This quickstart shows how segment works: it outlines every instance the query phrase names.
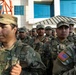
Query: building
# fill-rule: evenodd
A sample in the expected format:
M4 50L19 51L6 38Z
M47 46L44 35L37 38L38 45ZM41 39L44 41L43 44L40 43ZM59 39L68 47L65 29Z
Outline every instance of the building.
M26 26L26 28L31 29L33 27L35 27L34 24L40 21L42 21L46 19L48 19L52 17L60 15L61 16L63 16L75 18L76 14L76 0L11 0L12 2L12 7L13 5L12 11L13 9L13 16L14 14L17 18L18 16L18 27ZM9 6L9 0L5 0L7 3ZM53 25L52 26L53 28Z

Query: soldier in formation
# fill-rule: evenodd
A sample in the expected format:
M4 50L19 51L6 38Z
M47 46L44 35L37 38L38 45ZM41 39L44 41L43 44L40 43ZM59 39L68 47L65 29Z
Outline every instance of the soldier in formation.
M28 37L27 30L25 27L21 27L21 29L20 27L18 31L19 31L18 37L20 41L21 40L23 43L27 43L28 44L31 38L29 35Z
M72 42L74 42L74 41L76 37L76 35L74 31L75 22L71 21L67 22L69 23L69 33L68 40Z
M67 38L69 34L69 24L67 22L61 21L57 24L57 26L56 30L57 36L56 38L53 38L49 41L45 43L44 44L42 48L43 48L43 53L42 57L43 55L42 59L47 68L47 72L49 73L49 72L52 73L53 63L56 59L58 55L61 51L65 50L68 45L72 43L73 42L70 42ZM51 63L50 64L50 62L51 62ZM49 68L49 66L50 66L50 67ZM50 71L51 71L52 72L50 72ZM49 74L48 73L48 75L49 75Z
M74 43L69 45L66 49L59 53L56 60L54 62L53 71L53 75L76 75L76 37Z
M35 52L33 48L26 44L21 42L19 39L18 41L16 37L17 33L17 29L18 25L17 22L17 18L13 16L7 14L4 14L0 15L0 40L1 44L0 45L0 75L42 75L42 74L44 71L46 67L45 66L42 61L40 56L39 53Z
M45 37L49 39L50 41L52 37L53 38L52 34L52 30L51 26L46 26L45 29Z

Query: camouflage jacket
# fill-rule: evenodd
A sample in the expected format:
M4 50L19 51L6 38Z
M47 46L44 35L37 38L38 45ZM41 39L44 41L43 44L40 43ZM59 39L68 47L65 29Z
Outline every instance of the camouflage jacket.
M66 48L67 49L58 54L57 58L54 62L53 73L55 75L76 75L76 47L73 43L72 45L70 45Z
M28 44L31 38L30 36L26 36L22 41L19 37L19 41L20 40L24 43Z
M42 54L42 49L41 49L43 45L46 41L46 37L44 36L43 38L39 39L38 36L36 38L32 38L29 43L30 46L34 48L34 50L38 52L40 54Z
M0 50L0 75L11 75L9 74L12 66L19 62L20 62L20 64L22 67L22 71L21 75L42 75L42 73L45 69L45 67L41 60L41 58L39 54L32 49L34 48L31 48L31 47L27 45L22 43L21 41L17 41L12 48L7 50L1 47Z
M72 33L70 35L69 33L68 39L69 41L74 42L75 38L76 38L76 34Z
M49 47L51 47L50 50L52 54L52 58L55 59L56 59L57 55L63 50L65 50L68 45L72 43L73 42L70 42L67 38L63 41L61 42L58 38L58 37L51 39L51 41L49 43Z
M67 40L69 39L66 39L62 42L60 42L58 38L52 38L51 40L43 44L42 49L43 53L42 54L42 59L44 62L51 59L54 60L56 59L58 54L63 50L65 50L68 45L72 43ZM47 63L46 64L47 66Z

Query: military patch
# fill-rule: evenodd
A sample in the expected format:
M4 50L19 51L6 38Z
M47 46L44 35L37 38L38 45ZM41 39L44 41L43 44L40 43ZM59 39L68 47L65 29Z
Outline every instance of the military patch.
M63 50L62 52L58 54L58 59L62 60L60 61L65 61L69 58L68 54L66 54Z

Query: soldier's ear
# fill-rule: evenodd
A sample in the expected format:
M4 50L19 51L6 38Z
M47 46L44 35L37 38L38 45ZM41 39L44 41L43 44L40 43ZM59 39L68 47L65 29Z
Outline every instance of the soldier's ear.
M17 32L18 28L17 30L17 27L14 27L14 31Z

